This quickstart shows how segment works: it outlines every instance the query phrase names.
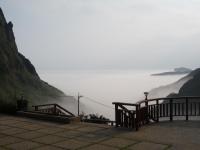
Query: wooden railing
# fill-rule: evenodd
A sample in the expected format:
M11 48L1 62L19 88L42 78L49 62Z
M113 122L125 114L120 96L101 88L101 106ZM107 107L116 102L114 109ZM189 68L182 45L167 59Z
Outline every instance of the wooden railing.
M57 104L46 104L42 105L35 105L31 107L34 107L34 111L40 113L46 114L53 115L65 116L74 117L75 115L64 108Z
M165 118L171 120L169 121L173 121L174 117L181 117L181 116L185 118L185 120L189 120L189 116L200 116L200 97L177 97L175 98L161 98L144 100L139 102L135 104L128 103L112 102L115 106L115 115L116 127L121 127L134 128L138 130L140 126L147 124L150 122L159 122L161 118Z
M115 104L115 121L116 127L121 127L134 128L138 129L138 124L136 119L138 119L138 114L137 114L139 109L139 105L138 104L122 103L115 102L112 104ZM131 108L130 109L126 108L127 106Z

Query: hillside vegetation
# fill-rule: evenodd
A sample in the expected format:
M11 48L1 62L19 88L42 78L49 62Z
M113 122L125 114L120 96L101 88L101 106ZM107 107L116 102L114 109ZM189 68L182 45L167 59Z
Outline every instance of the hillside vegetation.
M193 76L193 78L185 83L180 89L178 95L181 96L200 96L200 69L197 69L191 73L191 76Z
M198 68L176 82L175 82L171 84L159 87L151 90L150 93L149 97L152 98L162 97L169 96L167 97L178 96L200 96L200 69Z
M29 104L39 104L49 100L54 99L60 96L65 95L61 91L51 86L45 82L41 80L36 71L35 68L27 58L21 54L19 52L17 48L13 31L13 25L11 22L7 23L1 8L0 9L0 111L5 111L8 109L5 107L12 107L14 108L16 103L16 99L23 95L29 102Z

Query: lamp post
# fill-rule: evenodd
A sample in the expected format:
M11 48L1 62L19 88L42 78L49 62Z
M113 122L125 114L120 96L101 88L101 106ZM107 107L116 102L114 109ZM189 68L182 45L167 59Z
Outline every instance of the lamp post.
M148 99L148 95L149 93L148 92L144 92L145 98L146 101Z
M145 98L145 106L148 107L148 95L149 93L148 92L144 92Z
M79 117L79 113L80 103L80 98L84 97L82 96L78 93L78 115Z
M144 92L145 97L145 101L146 113L146 117L145 115L146 119L147 125L149 123L149 119L148 110L148 95L149 93L148 92Z

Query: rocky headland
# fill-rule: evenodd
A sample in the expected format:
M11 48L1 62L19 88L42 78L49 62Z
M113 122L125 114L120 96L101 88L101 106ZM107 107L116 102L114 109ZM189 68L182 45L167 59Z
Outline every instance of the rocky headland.
M13 26L12 22L7 22L4 16L2 9L0 7L0 111L7 111L11 108L14 109L16 104L16 100L20 98L23 95L24 98L28 100L29 104L39 104L44 103L53 99L55 100L59 97L65 96L63 92L52 86L40 79L39 75L37 73L35 68L31 62L24 56L19 52L16 44L13 30Z

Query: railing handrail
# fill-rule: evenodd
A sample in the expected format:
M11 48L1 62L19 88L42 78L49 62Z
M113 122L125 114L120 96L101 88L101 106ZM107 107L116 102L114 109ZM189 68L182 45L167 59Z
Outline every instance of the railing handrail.
M31 106L36 108L34 109L38 108L37 109L40 107L53 106L56 108L57 107L66 113L67 113L73 117L75 117L75 115L64 108L59 105L55 103L51 103L53 104L49 104L35 105Z
M48 104L36 105L31 106L34 107L40 107L49 106L53 105L51 106L57 105L54 103L50 103L52 104Z
M179 97L168 97L158 98L143 100L139 101L135 104L139 104L138 105L146 102L150 102L160 100L167 100L174 99L172 100L186 99L186 98L191 99L195 99L195 98L199 99L200 97L200 96L183 96Z
M183 96L179 97L168 97L149 99L143 100L135 103L131 103L115 102L111 103L115 105L115 113L116 127L120 126L123 127L133 127L137 130L142 125L148 124L150 121L150 119L156 122L159 122L159 118L165 117L169 117L170 121L173 121L173 117L176 116L185 116L187 121L189 116L200 116L200 96ZM127 106L134 106L134 107L133 111L128 108L125 107ZM198 100L198 102L192 102L194 101L188 102L191 100ZM182 101L175 101L177 100L184 100ZM197 113L197 109L199 109L198 114ZM153 103L148 103L151 102L155 102L155 104ZM167 103L165 102L163 101L167 101ZM143 104L145 105L140 105Z
M62 110L66 112L72 116L76 116L75 115L64 108L57 104L55 105L60 108Z
M139 104L131 103L126 103L118 102L114 102L111 104L120 105L133 106L139 106Z

